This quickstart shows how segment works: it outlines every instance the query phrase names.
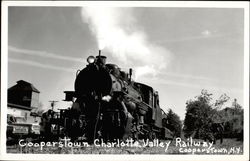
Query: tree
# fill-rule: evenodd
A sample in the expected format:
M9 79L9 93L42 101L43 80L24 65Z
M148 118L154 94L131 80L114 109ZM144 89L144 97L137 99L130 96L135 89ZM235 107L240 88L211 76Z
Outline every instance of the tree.
M167 119L167 128L175 134L173 135L179 137L181 134L181 130L182 124L179 116L170 109L167 114L166 121Z
M238 111L242 111L242 107L239 103L238 105L237 99L233 99L235 100L232 102L232 108L234 108L238 113Z
M204 126L205 125L209 124L210 121L211 123L211 119L209 116L212 110L211 106L209 103L211 99L210 94L206 93L202 93L201 95L197 97L197 100L191 100L188 102L187 102L185 119L184 122L184 132L189 136L195 132L205 131Z
M214 105L216 109L220 109L223 105L225 103L231 98L225 94L224 94L220 96L218 100L217 99Z
M224 133L225 137L235 137L239 139L239 140L243 140L243 135L244 115L244 111L241 105L239 103L238 105L237 99L234 99L233 103L232 101L232 106L219 111L219 113L224 123Z
M215 120L218 116L218 109L220 109L223 105L223 104L229 100L229 97L225 94L221 95L218 100L215 101L215 103L211 103L212 101L212 95L210 92L209 94L207 90L202 90L200 95L199 95L195 97L197 99L187 101L186 106L186 113L184 123L184 131L186 134L186 136L190 136L193 135L199 138L205 138L206 136L207 135L211 133L211 126L215 121Z

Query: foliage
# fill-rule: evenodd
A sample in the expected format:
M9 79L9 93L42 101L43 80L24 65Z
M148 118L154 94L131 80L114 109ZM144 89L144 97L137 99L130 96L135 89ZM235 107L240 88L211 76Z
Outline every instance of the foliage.
M241 105L237 103L237 99L233 99L235 100L232 102L232 108L234 108L234 109L237 113L241 113L243 110L242 111L242 106Z
M218 100L215 101L215 103L212 103L212 95L210 92L209 94L207 90L202 90L200 95L199 95L195 97L197 99L187 101L186 106L186 113L184 123L184 131L188 137L196 132L198 132L198 137L205 137L204 135L208 134L210 132L209 129L210 125L216 120L214 119L218 117L218 109L220 109L224 103L228 101L229 97L225 94L221 95Z
M222 94L218 100L217 99L214 105L216 109L220 109L224 103L225 103L231 98L225 94L223 94L223 96Z
M236 99L234 99L234 100L231 107L228 107L220 111L219 110L219 115L220 115L222 119L221 119L224 123L224 137L231 137L229 138L235 137L239 139L239 140L243 140L243 132L244 112L241 106L241 105L238 104Z
M186 109L186 114L184 122L184 132L189 136L194 133L192 132L199 131L204 131L205 129L201 127L203 127L210 122L211 122L211 118L209 116L212 110L210 103L211 97L211 95L204 91L202 91L201 95L196 97L198 99L194 100L191 100L186 103L187 104Z
M167 125L168 129L172 131L173 133L174 131L174 136L179 137L181 134L181 130L182 124L179 116L170 109L167 114L166 121L167 119Z

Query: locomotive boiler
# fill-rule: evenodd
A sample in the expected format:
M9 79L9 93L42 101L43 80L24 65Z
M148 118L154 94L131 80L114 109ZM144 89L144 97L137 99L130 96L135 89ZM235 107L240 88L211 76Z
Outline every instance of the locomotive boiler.
M129 72L122 71L116 64L107 64L105 56L101 55L101 51L99 51L99 55L95 57L90 55L87 59L88 63L86 67L78 71L76 77L74 86L75 90L73 91L65 91L65 101L72 101L73 103L71 108L67 110L60 110L60 124L64 126L64 131L66 135L72 138L75 138L83 136L90 142L92 142L96 139L112 140L117 139L125 139L130 137L135 139L146 138L152 139L164 136L164 132L166 128L162 126L163 112L159 105L159 99L158 92L148 85L133 81L132 76L132 69L129 69Z

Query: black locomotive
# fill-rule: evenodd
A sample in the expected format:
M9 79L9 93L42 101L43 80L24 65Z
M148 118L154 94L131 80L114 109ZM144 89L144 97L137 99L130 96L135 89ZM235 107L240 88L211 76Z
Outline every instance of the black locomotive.
M71 108L62 110L58 113L51 111L43 115L44 130L45 128L44 135L50 135L47 129L51 129L51 124L55 125L56 129L53 131L58 135L65 135L73 139L75 139L83 136L90 142L101 138L105 140L121 139L125 139L130 137L136 139L143 139L147 138L151 139L158 138L171 138L171 132L166 127L166 115L159 105L159 93L149 86L132 80L132 69L129 69L129 73L122 71L116 64L106 64L106 57L102 55L100 50L99 55L95 57L90 55L87 60L88 64L84 69L78 71L75 81L75 91L65 91L66 96L64 101L72 101L73 103ZM46 117L50 115L54 115L49 119Z

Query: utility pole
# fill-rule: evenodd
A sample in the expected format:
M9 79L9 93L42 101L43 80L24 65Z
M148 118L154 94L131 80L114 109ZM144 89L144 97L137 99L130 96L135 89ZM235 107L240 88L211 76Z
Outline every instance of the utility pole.
M52 111L54 111L54 106L56 102L57 102L59 101L57 101L53 100L48 102L51 102Z

